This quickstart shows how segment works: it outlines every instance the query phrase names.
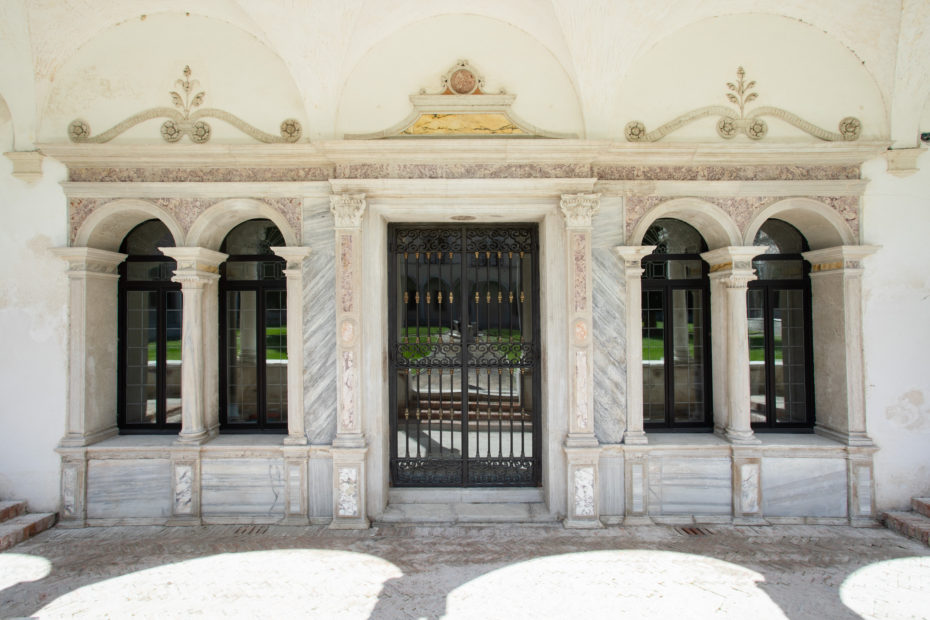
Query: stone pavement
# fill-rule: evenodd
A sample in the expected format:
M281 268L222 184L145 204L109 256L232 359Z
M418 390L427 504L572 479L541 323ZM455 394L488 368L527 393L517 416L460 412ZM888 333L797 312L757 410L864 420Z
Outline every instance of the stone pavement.
M0 555L0 617L85 618L450 618L726 618L761 620L772 618L930 618L930 548L884 529L831 526L777 526L765 527L703 526L695 536L680 528L661 526L611 527L595 531L570 531L550 525L440 526L380 525L366 531L331 531L321 527L234 525L172 528L144 526L49 530Z

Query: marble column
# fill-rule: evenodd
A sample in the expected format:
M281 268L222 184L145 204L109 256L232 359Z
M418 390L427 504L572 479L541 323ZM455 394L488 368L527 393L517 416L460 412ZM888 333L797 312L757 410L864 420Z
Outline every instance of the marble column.
M562 194L560 206L565 223L568 275L568 323L565 327L569 341L569 353L566 375L569 379L569 431L564 446L567 459L567 516L564 522L565 527L600 527L598 466L600 453L600 447L594 433L593 396L593 345L591 227L592 218L599 209L599 194Z
M117 434L117 420L118 332L118 267L127 255L86 247L53 248L53 253L68 262L69 294L69 371L68 400L65 435L60 442L60 447L78 447L92 444Z
M159 250L178 261L173 281L181 284L183 303L181 356L182 360L181 392L182 416L178 442L185 444L199 444L216 435L219 427L218 408L218 337L218 266L228 258L226 254L197 247L166 247Z
M861 260L878 250L878 246L839 246L803 253L804 258L811 263L813 355L816 374L814 387L816 419L815 432L852 446L873 446L866 431L862 326L862 275Z
M361 224L366 208L365 194L340 194L331 196L331 210L334 216L335 246L336 317L337 333L337 432L332 444L333 472L333 519L330 527L338 529L359 529L369 527L366 505L365 461L367 448L361 422L361 395L359 370L362 354L362 344L359 337L361 305Z
M749 445L760 443L751 429L750 406L750 376L747 304L747 284L755 279L751 259L760 253L760 248L752 246L730 246L706 252L700 256L710 265L711 299L712 369L713 383L714 423L716 432L726 437L731 443Z
M642 293L641 278L643 271L641 260L653 252L657 246L619 246L613 249L622 261L626 288L626 359L627 375L626 382L627 410L626 415L627 425L623 441L627 444L647 444L647 439L643 425L643 374L642 351Z
M304 362L303 357L303 271L304 261L310 253L310 247L271 247L273 252L288 261L284 273L287 279L287 350L288 354L287 367L288 434L284 441L285 445L304 445L308 443L305 428L304 394L303 385Z

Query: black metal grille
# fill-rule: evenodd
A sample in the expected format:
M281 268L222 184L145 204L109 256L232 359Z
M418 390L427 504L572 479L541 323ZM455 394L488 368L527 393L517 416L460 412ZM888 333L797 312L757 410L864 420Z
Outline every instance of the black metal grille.
M391 409L391 473L394 486L535 486L539 484L539 386L538 245L535 225L435 227L396 225L389 230Z

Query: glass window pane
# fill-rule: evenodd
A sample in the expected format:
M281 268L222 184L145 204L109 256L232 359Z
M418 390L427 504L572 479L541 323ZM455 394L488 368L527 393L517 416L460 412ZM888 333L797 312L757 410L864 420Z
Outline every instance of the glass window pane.
M226 295L226 401L227 422L231 424L254 424L258 423L257 338L257 293L253 291L228 291Z
M287 423L287 331L286 290L265 291L265 317L264 321L266 356L265 383L266 393L266 423Z
M703 321L703 293L700 289L670 290L672 321L671 335L672 339L672 361L674 368L674 421L678 423L702 423L705 417L704 400L704 376L703 353L704 342Z
M643 414L645 423L663 423L665 419L665 383L664 308L662 291L644 291L642 297L643 395Z
M777 423L803 423L807 421L806 374L806 346L804 328L803 294L801 290L794 289L774 291L773 314L773 338L775 350L775 411Z
M766 391L766 378L764 324L764 309L765 289L757 289L749 288L747 295L748 326L749 336L750 380L750 417L752 423L763 423L767 420Z
M273 255L271 247L287 245L283 236L274 223L266 219L251 220L238 225L229 232L222 245L221 251L231 255Z
M175 243L171 234L165 224L158 220L150 220L137 226L125 236L121 251L131 255L146 256L153 256L162 254L158 247L174 247Z
M700 233L692 226L682 221L669 218L661 218L656 220L643 237L643 245L656 245L655 254L696 254L706 250L706 245Z
M158 291L128 291L126 304L125 357L125 415L127 424L155 424L157 409L157 321Z
M647 258L643 262L644 271L643 275L643 279L652 280L671 280L694 279L701 279L703 274L703 261L699 259L687 260L655 260Z
M182 373L181 340L182 312L183 307L181 291L166 291L165 295L166 309L166 399L165 407L166 411L166 424L181 424L181 377Z
M286 263L282 260L273 260L271 261L228 261L225 266L225 276L227 280L245 281L268 280L284 280L283 270Z
M765 254L799 254L808 249L806 241L798 229L784 221L773 219L769 219L764 222L755 236L753 245L766 247Z
M177 267L175 261L127 261L126 266L127 279L131 281L156 281L167 282L171 280L174 271Z
M796 260L767 260L762 259L753 261L753 267L756 271L759 280L799 280L804 278L804 261L800 259Z

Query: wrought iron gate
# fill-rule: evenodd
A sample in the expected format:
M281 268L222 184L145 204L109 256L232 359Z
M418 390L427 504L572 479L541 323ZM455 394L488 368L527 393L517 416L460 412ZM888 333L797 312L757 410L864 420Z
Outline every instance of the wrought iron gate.
M394 225L389 228L389 272L391 472L394 486L537 486L540 480L538 250L536 225L480 226L434 226Z

